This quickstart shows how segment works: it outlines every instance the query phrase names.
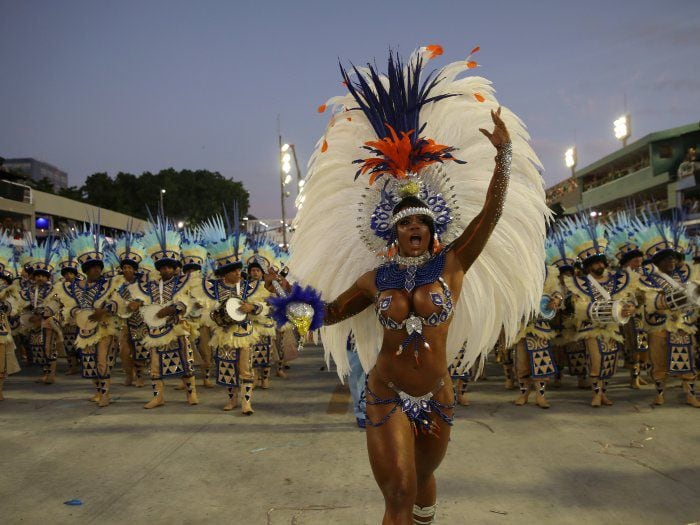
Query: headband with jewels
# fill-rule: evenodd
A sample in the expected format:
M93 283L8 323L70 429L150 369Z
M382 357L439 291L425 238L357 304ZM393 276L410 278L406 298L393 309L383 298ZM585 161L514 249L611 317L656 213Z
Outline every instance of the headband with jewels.
M609 249L619 261L632 256L641 256L642 254L637 237L638 233L643 227L639 219L633 216L627 211L620 211L612 218L608 220L605 226L606 233L608 240Z
M238 204L234 202L232 217L229 216L225 208L223 215L217 215L208 219L199 228L199 233L211 260L214 271L219 272L241 268L246 257L245 251L246 237L244 233L240 231L239 212Z
M132 223L130 220L127 225L127 229L117 240L115 251L121 263L129 263L137 267L141 264L145 256L144 248L140 240L138 235L133 232L132 227Z
M200 235L199 231L187 229L182 232L181 255L183 267L195 265L203 269L207 256L207 248L205 247Z
M179 267L181 258L180 251L181 236L173 223L161 214L155 218L151 217L141 240L146 252L153 262L157 270L161 264L168 263Z
M600 258L606 256L608 241L605 235L605 229L603 225L599 223L588 213L583 212L578 214L575 218L565 223L566 241L568 247L577 260L583 264L597 257Z
M369 64L364 68L352 67L348 70L340 66L343 81L357 105L353 107L338 106L328 128L341 119L352 119L353 111L361 111L367 118L371 127L362 146L371 156L352 161L360 166L354 177L369 176L367 188L359 205L358 228L364 242L373 253L391 255L396 237L395 225L401 218L413 215L424 215L430 217L434 225L436 241L433 245L435 252L458 236L462 231L452 227L458 217L458 207L452 185L442 166L448 162L465 163L453 156L454 147L437 143L426 133L428 123L421 121L421 114L438 111L440 101L458 95L449 93L433 95L433 90L444 78L445 70L424 74L424 61L443 53L441 46L427 46L411 56L408 64L404 64L397 54L390 53L386 74L380 74L375 65ZM416 203L394 215L393 208L406 197L416 197L422 204ZM322 152L333 146L324 142Z

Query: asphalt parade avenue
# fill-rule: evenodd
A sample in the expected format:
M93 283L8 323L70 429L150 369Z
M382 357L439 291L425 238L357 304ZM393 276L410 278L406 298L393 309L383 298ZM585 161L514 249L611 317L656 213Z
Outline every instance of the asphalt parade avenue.
M3 444L0 506L3 524L28 523L115 523L376 524L380 522L384 504L370 472L362 431L356 427L346 387L339 386L335 373L321 372L321 349L307 346L301 358L291 363L290 379L273 378L270 390L255 389L253 417L220 410L226 400L225 389L198 389L200 405L186 406L184 392L173 390L174 380L167 383L165 407L147 411L140 408L150 397L150 388L121 387L123 376L116 366L112 406L101 410L87 400L92 392L90 382L59 373L55 386L35 385L36 368L28 368L8 380L0 412L0 440ZM673 382L664 407L651 409L652 386L636 392L627 388L627 370L620 370L609 391L614 407L591 409L589 393L576 389L574 379L566 376L563 388L549 391L552 408L545 411L532 405L518 408L511 403L517 393L505 391L497 366L489 366L490 379L474 384L470 393L471 407L459 407L446 459L438 471L438 523L449 524L687 524L700 521L699 410L677 403L682 389ZM81 506L65 505L69 500L80 500Z

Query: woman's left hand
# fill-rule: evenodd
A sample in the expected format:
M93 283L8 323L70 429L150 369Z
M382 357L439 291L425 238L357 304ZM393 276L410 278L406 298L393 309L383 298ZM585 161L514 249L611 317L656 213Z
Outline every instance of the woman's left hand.
M479 127L479 131L481 132L489 139L496 149L499 149L506 144L510 142L510 138L508 130L505 124L501 118L501 107L496 111L491 110L491 115L495 126L492 134L485 129Z

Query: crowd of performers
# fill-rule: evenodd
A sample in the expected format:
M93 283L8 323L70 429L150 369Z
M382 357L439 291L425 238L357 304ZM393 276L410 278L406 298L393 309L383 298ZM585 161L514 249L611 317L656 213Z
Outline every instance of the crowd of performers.
M424 64L444 51L435 45L418 48L405 63L392 52L385 74L374 64L340 70L345 92L319 107L319 113L331 109L329 122L312 155L297 214L288 263L292 284L276 272L270 255L264 283L257 280L256 258L245 258L236 226L219 216L209 221L183 240L162 217L152 222L140 241L147 256L131 256L139 242L128 236L111 251L91 228L72 237L69 248L86 278L50 280L57 262L51 243L30 249L32 277L7 278L5 317L30 314L19 326L34 359L44 367L43 382L54 382L56 346L70 340L62 330L71 324L83 374L95 383L95 400L104 407L109 401L111 368L119 339L129 341L135 381L149 370L154 393L146 408L163 405L163 378L180 375L190 403L197 403L192 342L199 340L203 362L215 362L216 382L227 388L230 410L240 392L243 413L251 413L255 355L280 337L266 317L268 305L278 327L293 325L297 336L320 327L324 347L342 378L351 372L347 338L352 334L359 362L367 375L365 386L366 434L370 465L385 502L384 524L433 523L437 496L435 473L448 449L456 400L468 378L465 370L479 368L499 338L511 349L500 351L509 379L521 389L516 403L523 406L534 388L538 406L547 407L546 385L566 364L593 392L592 406L609 406L607 386L623 344L632 365L632 384L641 384L643 363L649 363L657 392L654 402L663 405L667 376L682 378L688 403L695 407L693 343L698 301L693 266L683 261L689 246L680 222L665 223L657 217L617 217L606 225L584 216L562 223L547 241L548 210L537 158L523 124L513 112L500 106L489 80L466 74L479 66L472 55L424 75ZM201 240L212 263L213 277L205 272L203 256L189 256L184 247ZM134 267L118 276L104 276L107 254L116 252L115 268ZM269 380L269 358L259 375L263 385ZM8 324L4 349L13 346ZM248 263L248 278L241 280L242 263ZM460 380L458 396L453 389L453 378ZM148 258L155 270L142 271Z
M224 410L231 411L240 403L242 414L251 415L254 387L269 388L273 365L277 376L285 377L284 347L285 335L269 316L268 297L275 294L274 288L264 282L263 274L270 269L282 270L288 255L262 235L244 235L235 216L229 220L225 209L223 215L211 218L197 228L180 232L161 215L149 222L145 232L127 232L117 239L106 239L95 221L62 237L36 241L28 238L19 246L6 232L0 233L0 336L0 401L6 377L20 370L17 355L42 368L37 383L51 384L56 381L57 357L66 356L69 365L66 375L79 374L91 382L94 393L90 399L100 407L109 407L112 388L112 370L119 355L128 386L142 387L149 377L153 395L143 408L151 409L165 404L164 379L180 378L189 405L197 405L196 375L199 370L202 388L214 388L214 383L227 389Z
M700 408L695 389L695 382L700 364L697 336L700 272L700 238L689 239L679 214L665 221L652 211L636 216L634 212L622 211L604 221L595 219L584 213L558 222L546 240L546 278L539 312L523 324L513 344L506 346L502 340L496 345L497 361L502 365L506 389L519 389L515 405L526 405L533 390L536 405L542 408L551 407L545 395L548 385L559 387L565 370L578 379L578 388L592 390L591 407L611 406L613 402L608 396L608 385L621 360L630 371L629 388L637 389L650 383L655 387L654 405L664 405L668 379L675 379L682 381L685 404ZM451 366L459 404L468 405L467 386L472 379L472 371L461 368L463 355L460 351Z

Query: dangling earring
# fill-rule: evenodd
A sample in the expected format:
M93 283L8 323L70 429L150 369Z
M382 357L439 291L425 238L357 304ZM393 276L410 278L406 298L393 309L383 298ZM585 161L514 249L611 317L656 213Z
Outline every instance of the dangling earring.
M439 238L437 232L434 233L433 251L433 255L435 255L439 252L441 247L440 244Z

